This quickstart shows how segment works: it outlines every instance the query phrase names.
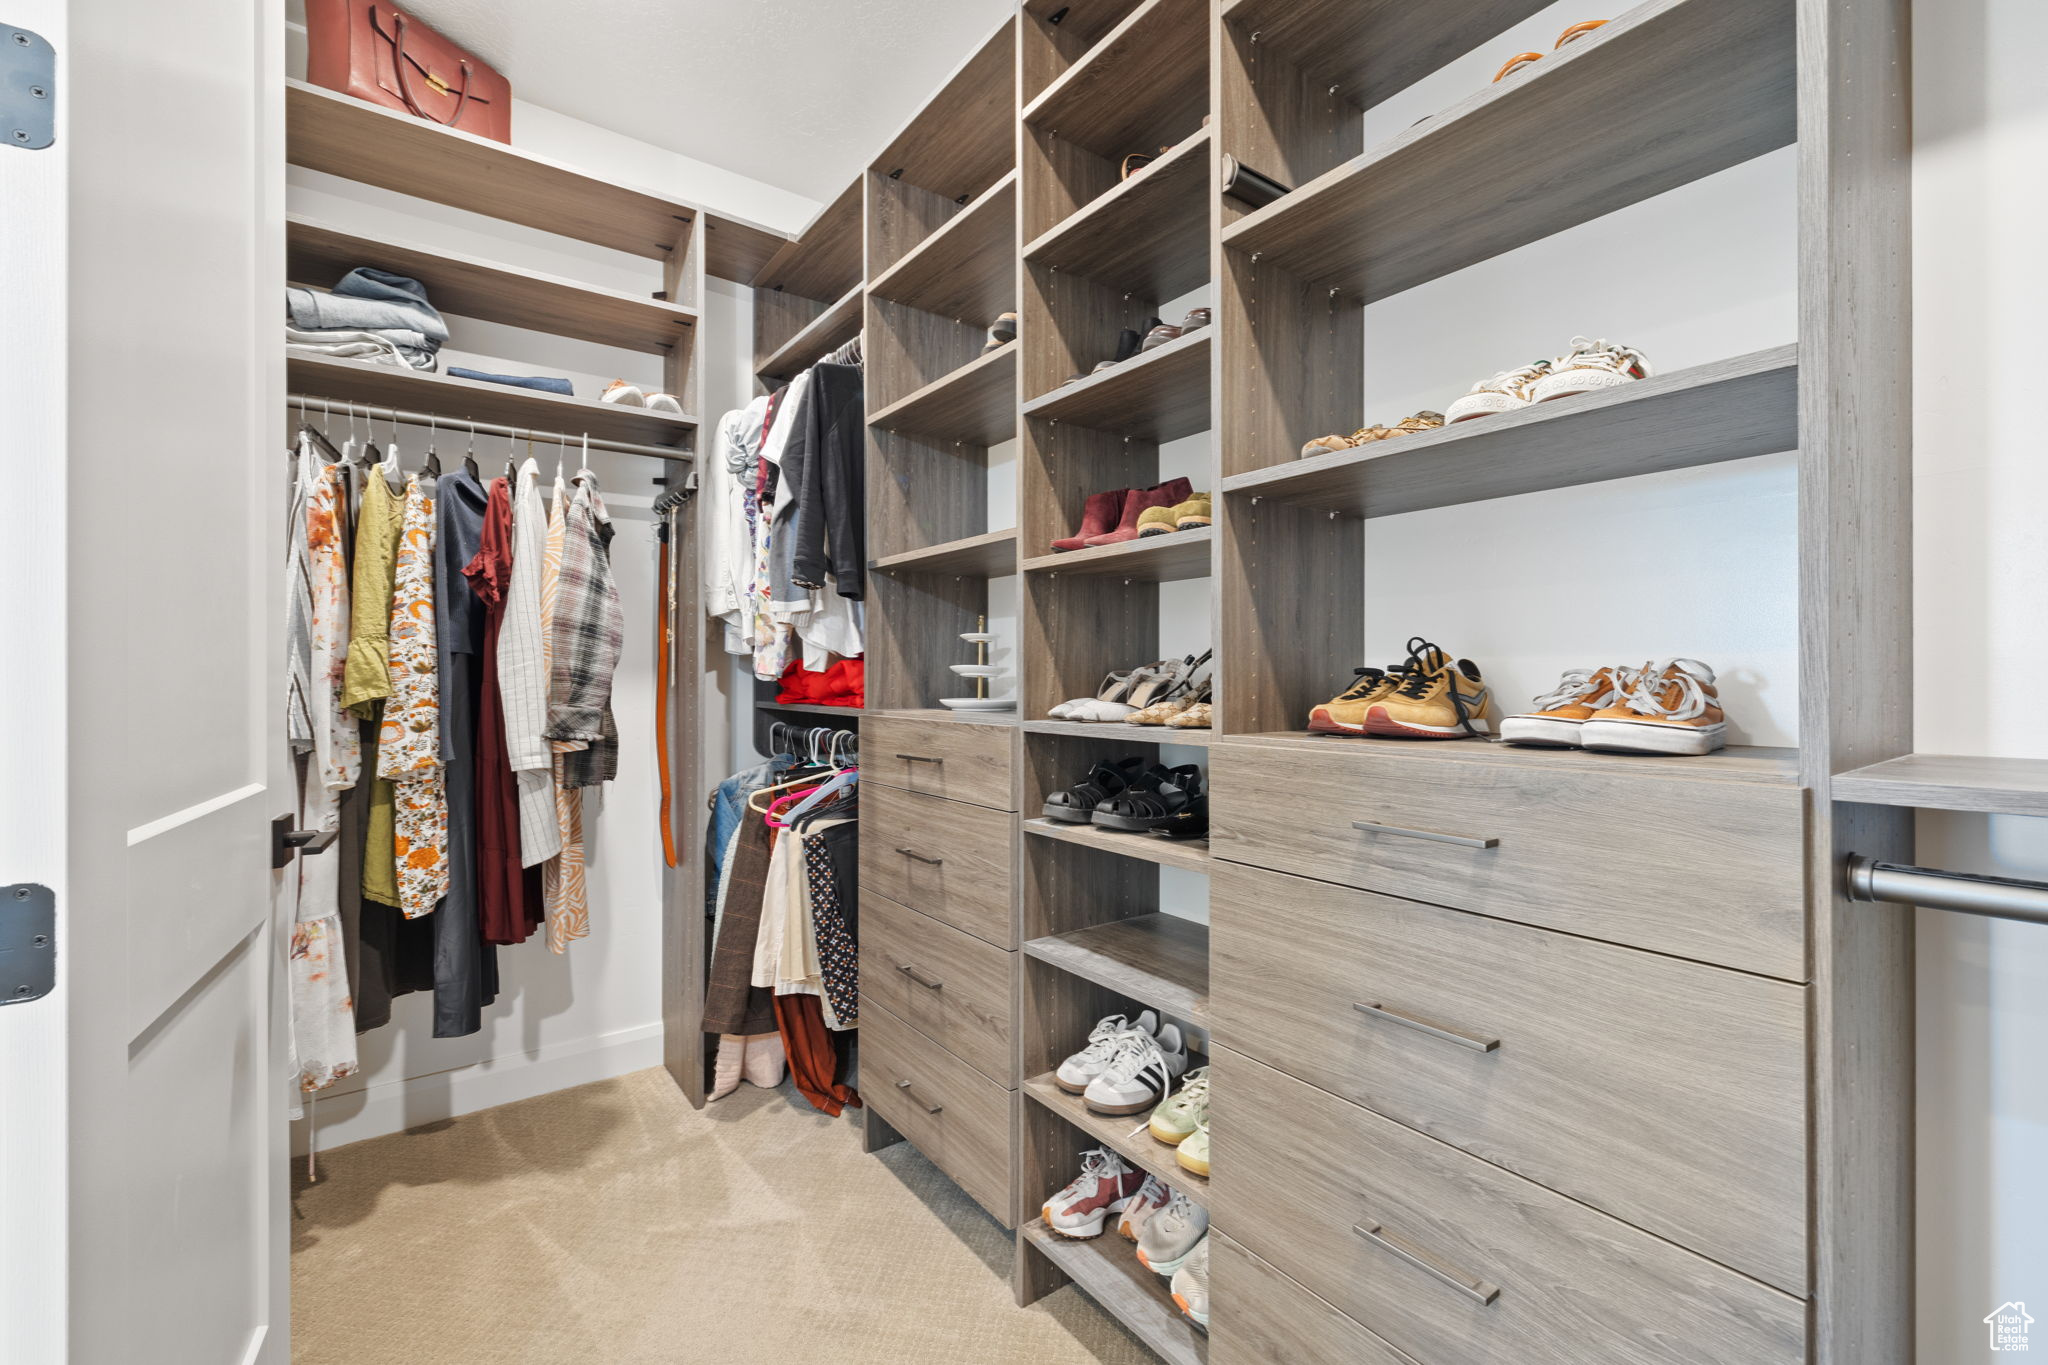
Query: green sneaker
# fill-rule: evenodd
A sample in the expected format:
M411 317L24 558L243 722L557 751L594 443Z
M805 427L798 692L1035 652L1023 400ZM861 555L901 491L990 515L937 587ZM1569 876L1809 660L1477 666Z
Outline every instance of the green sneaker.
M1149 1128L1152 1136L1162 1143L1178 1146L1196 1131L1198 1121L1206 1116L1209 1099L1208 1067L1204 1067L1188 1072L1181 1089L1160 1102L1151 1113Z
M1206 1178L1210 1175L1210 1142L1209 1119L1206 1110L1198 1117L1196 1131L1178 1146L1176 1160L1181 1167Z

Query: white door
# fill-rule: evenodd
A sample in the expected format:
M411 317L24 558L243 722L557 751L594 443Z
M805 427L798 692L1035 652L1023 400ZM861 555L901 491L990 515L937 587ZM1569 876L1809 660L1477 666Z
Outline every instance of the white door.
M0 802L0 885L37 882L55 890L58 979L49 996L0 1007L0 1358L7 1365L237 1364L288 1360L284 1035L268 821L293 807L277 734L282 490L280 318L282 5L270 0L0 0L0 44L33 30L56 47L57 142L45 151L0 144Z

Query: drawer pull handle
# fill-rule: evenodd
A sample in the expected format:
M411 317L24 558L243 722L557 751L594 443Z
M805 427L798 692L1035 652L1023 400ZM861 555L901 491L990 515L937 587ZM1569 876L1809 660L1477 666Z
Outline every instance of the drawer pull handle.
M929 857L918 853L910 849L900 847L896 849L899 854L929 865L938 866L943 864L944 859Z
M1354 1009L1362 1013L1385 1019L1408 1028L1436 1037L1479 1052L1491 1052L1500 1048L1499 1038L1485 1038L1463 1033L1395 1010L1376 1002L1362 1003L1354 1004Z
M905 753L898 753L893 756L900 760L908 762L920 762L941 764L945 761L943 757L939 757Z
M1501 1292L1498 1286L1456 1270L1377 1223L1355 1226L1355 1232L1389 1251L1403 1260L1453 1288L1481 1306L1491 1306L1498 1298Z
M916 983L929 989L938 990L943 988L943 982L931 979L920 973L911 964L900 964L900 970Z
M903 1091L920 1104L924 1106L929 1114L937 1114L942 1112L943 1106L925 1104L922 1098L916 1095L911 1088L912 1082L908 1080L899 1080L896 1084L897 1088Z
M1496 838L1479 838L1389 825L1363 821L1354 821L1351 828L1363 832L1395 835L1485 850L1497 848L1500 841Z

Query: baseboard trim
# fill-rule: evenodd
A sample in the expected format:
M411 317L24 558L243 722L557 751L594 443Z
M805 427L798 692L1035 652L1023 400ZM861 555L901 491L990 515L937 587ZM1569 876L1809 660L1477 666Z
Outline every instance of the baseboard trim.
M550 1044L534 1050L498 1056L486 1062L379 1083L344 1093L322 1093L313 1109L321 1151L663 1064L662 1026L658 1021L576 1041ZM305 1119L291 1123L291 1150L296 1157L305 1155L312 1131Z

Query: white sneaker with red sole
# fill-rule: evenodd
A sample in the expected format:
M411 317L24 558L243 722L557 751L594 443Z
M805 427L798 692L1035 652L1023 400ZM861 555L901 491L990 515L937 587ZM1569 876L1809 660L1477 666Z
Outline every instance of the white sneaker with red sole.
M1099 1237L1110 1214L1121 1214L1139 1192L1146 1177L1126 1164L1118 1155L1105 1149L1093 1149L1083 1154L1081 1175L1047 1201L1042 1210L1043 1222L1056 1233L1069 1238L1084 1240Z

